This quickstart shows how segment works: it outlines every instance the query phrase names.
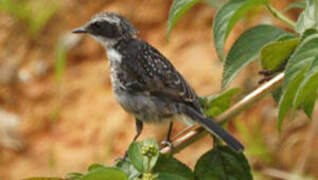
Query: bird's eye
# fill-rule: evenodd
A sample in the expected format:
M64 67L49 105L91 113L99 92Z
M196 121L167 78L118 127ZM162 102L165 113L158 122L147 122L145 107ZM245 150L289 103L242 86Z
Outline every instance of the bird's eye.
M100 22L95 22L91 25L95 28L100 28L101 26Z

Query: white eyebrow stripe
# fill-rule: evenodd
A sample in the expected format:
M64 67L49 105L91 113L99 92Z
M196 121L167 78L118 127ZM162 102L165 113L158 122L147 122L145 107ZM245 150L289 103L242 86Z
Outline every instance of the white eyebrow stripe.
M112 17L105 16L101 17L97 17L91 22L94 23L99 21L106 20L108 22L116 24L120 24L120 19L116 17Z

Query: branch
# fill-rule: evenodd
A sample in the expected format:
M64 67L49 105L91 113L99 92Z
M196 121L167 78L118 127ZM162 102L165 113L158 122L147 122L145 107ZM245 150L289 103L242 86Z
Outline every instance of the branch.
M263 84L248 95L229 109L214 119L218 120L216 121L221 124L228 121L240 113L245 110L252 104L256 102L262 98L274 89L283 81L284 77L284 73L279 74L269 81ZM204 129L204 128L198 125L194 125L190 127L185 129L172 139L172 145L174 148L173 153L175 153L181 150L185 147L191 144L206 135L207 133ZM171 149L170 146L168 146L161 149L160 152L164 154L166 153L170 153Z

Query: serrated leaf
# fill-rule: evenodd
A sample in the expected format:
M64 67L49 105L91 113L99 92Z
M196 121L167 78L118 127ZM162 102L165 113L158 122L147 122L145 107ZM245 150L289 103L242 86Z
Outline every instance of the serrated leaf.
M281 131L282 124L285 117L288 111L292 106L293 104L293 100L299 86L304 77L305 74L308 68L308 66L305 66L297 73L292 77L286 88L284 88L283 93L280 99L279 106L278 128L279 131Z
M268 44L263 47L260 54L261 64L264 69L269 70L275 70L280 67L281 64L285 62L297 46L300 40L300 38L296 38L294 39L286 40L273 42Z
M234 26L241 16L242 16L251 9L257 6L268 3L267 2L267 0L231 0L228 2L218 10L215 16L213 24L213 34L216 51L220 59L223 60L224 58L224 46L227 38L230 32Z
M301 42L301 43L291 56L288 62L286 67L285 76L283 84L283 88L285 88L288 84L292 77L306 66L309 64L310 65L318 54L318 34L314 34L310 35Z
M301 91L300 87L303 80L308 77L307 72L310 67L314 64L315 60L318 55L318 34L313 33L309 29L310 33L304 32L305 37L290 58L286 67L285 76L283 84L283 93L279 103L279 110L278 129L281 130L282 123L289 109L293 107L293 113L301 103L304 103L305 112L308 114L312 111L313 105L312 100L303 100Z
M231 89L218 95L215 95L208 99L208 106L206 110L205 109L205 114L211 117L214 117L222 113L230 107L233 97L239 92L239 88L235 88Z
M185 178L181 176L175 175L177 174L167 173L160 173L157 179L158 180L190 180L186 178Z
M300 33L302 33L311 28L316 29L318 29L318 1L316 0L307 0L306 8L305 9L299 17L297 21L296 27L296 31Z
M301 83L298 89L293 102L293 106L294 110L298 108L301 104L303 104L303 108L308 117L310 118L314 107L317 95L318 83L318 55L313 61L311 66L303 81Z
M218 146L206 153L202 156L200 158L195 166L195 174L198 180L224 180L237 179L252 180L251 170L249 166L248 162L243 153L238 153L232 150L226 146Z
M285 12L288 11L293 8L298 8L302 9L306 8L306 1L300 1L302 2L297 2L289 4L284 10Z
M155 165L158 159L159 155L159 147L157 143L154 139L150 138L140 142L134 142L129 146L128 153L129 158L134 166L138 171L142 173L146 173L150 171ZM150 153L151 155L147 154Z
M194 180L194 175L190 168L188 167L180 161L169 155L167 155L161 154L156 165L153 170L154 173L160 173L158 174L166 173L170 173L184 178L188 180Z
M174 0L170 8L168 20L168 24L167 37L169 37L169 35L172 29L175 25L178 20L180 19L183 14L189 10L192 6L201 1L202 0Z
M121 171L121 170L117 168L107 167L101 167L103 168L98 168L94 169L81 177L80 180L128 180L128 179L125 173Z
M260 49L266 44L276 39L282 35L287 33L281 29L277 27L269 25L259 25L249 29L242 34L234 44L231 49L226 58L225 64L224 65L224 69L222 83L222 90L229 85L229 84L235 77L239 72L242 69L248 64L257 58L259 54Z

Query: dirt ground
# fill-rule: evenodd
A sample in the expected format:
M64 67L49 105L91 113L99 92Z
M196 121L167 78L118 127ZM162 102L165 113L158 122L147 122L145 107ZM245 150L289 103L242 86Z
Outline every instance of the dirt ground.
M108 65L104 49L88 36L74 36L70 33L72 29L83 24L94 14L101 11L113 11L118 12L130 19L140 31L139 36L160 50L177 68L200 95L209 95L220 92L222 73L222 64L217 58L213 45L211 27L216 9L205 4L196 5L189 13L185 14L172 32L169 41L166 40L167 19L171 1L163 0L99 0L93 1L83 0L61 1L57 12L40 33L30 38L24 25L11 16L4 13L0 13L0 80L0 180L16 180L36 176L63 176L70 172L84 172L90 164L96 162L111 165L115 158L123 155L135 132L135 126L133 117L124 112L115 100L111 88ZM297 172L318 178L318 156L316 152L318 143L310 141L311 136L315 137L315 118L309 120L300 112L295 119L285 124L282 134L278 133L276 128L277 112L277 105L269 96L252 107L229 124L230 131L247 146L246 153L258 179L275 179L276 171L287 174ZM242 96L257 87L257 83L262 77L258 75L258 65L254 63L241 73L231 86L242 88ZM227 51L234 41L246 28L271 19L269 15L258 9L238 24L230 35L226 48ZM212 145L210 138L206 137L175 156L192 167L200 155L208 150ZM63 38L70 42L64 73L60 82L56 81L54 68L56 63L56 46ZM147 124L140 139L153 136L159 141L164 139L168 125L157 127ZM273 4L280 9L288 5L288 0L282 0ZM174 129L173 134L182 130L185 126L179 123ZM238 121L247 131L237 128ZM298 12L292 12L289 17L294 18ZM317 107L313 117L318 117ZM273 21L277 26L281 23Z

